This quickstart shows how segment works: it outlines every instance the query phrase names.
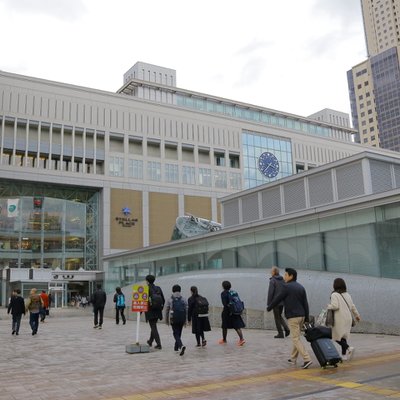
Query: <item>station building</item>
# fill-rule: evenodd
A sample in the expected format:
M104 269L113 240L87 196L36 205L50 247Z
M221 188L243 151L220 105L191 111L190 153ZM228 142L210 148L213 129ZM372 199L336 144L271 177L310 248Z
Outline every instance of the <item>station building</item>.
M124 76L123 86L115 93L56 82L0 71L0 236L1 304L5 304L12 288L21 287L24 297L32 287L51 290L58 305L66 305L74 294L90 294L96 282L104 281L103 256L169 242L177 216L189 214L219 222L223 219L219 199L228 195L287 178L295 174L360 153L366 148L351 141L355 131L348 127L178 88L175 70L138 62ZM392 152L370 148L378 155Z

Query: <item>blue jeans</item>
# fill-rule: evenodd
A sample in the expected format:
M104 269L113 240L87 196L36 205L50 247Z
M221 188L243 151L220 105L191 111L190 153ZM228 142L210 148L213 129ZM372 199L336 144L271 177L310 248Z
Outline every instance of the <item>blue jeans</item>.
M32 333L36 334L38 330L39 324L39 312L33 313L34 312L30 312L29 324L30 324L32 331Z

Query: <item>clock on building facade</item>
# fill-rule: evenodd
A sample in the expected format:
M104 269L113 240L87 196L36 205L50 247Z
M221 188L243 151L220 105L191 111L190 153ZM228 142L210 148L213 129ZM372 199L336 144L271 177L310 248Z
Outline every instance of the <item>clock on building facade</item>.
M260 156L258 160L258 167L260 172L265 176L269 178L273 178L277 176L279 172L279 162L275 155L270 152L263 152Z

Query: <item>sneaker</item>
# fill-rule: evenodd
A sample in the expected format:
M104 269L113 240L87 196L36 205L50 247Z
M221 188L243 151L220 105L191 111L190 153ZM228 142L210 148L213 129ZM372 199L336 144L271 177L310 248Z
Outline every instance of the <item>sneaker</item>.
M221 338L218 342L218 344L225 344L228 342L226 340L222 339Z
M161 350L162 348L162 346L160 345L156 345L154 348L158 350Z
M197 344L196 345L197 348L199 348L203 346L199 343Z
M347 355L343 355L341 356L342 360L343 361L347 361L348 360L348 356Z
M102 326L100 325L99 324L98 329L102 329Z
M302 367L302 369L307 369L312 363L311 359L310 361L308 361L304 362L304 363Z
M273 337L275 338L284 338L284 335L282 334L278 334Z
M147 343L149 347L152 347L152 343L149 339L147 342Z
M99 325L94 325L93 328L95 329L99 327Z
M180 351L179 355L182 356L184 355L186 348L187 347L183 346Z
M348 360L351 360L354 355L355 350L354 347L349 347L347 351L347 356Z
M237 343L238 346L242 346L247 342L243 339L240 339Z
M201 346L204 347L207 345L207 340L203 340Z
M15 333L14 329L12 332L12 335L16 334Z
M289 359L287 360L289 364L294 365L296 365L297 360L295 359Z

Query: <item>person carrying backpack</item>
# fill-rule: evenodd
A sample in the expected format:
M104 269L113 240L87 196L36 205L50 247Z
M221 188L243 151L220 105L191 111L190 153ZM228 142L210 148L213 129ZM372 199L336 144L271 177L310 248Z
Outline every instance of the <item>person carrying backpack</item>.
M167 325L171 325L175 341L174 350L179 353L180 357L184 355L186 348L183 344L181 339L183 327L186 326L188 305L187 301L182 297L181 293L181 289L180 285L175 284L172 288L172 296L167 300L166 311L166 321Z
M154 284L155 280L155 275L147 275L145 278L148 284L149 288L149 310L145 314L145 320L149 323L151 331L149 341L148 339L147 344L151 347L154 340L156 342L156 346L153 348L160 350L162 349L160 337L158 332L157 325L158 320L162 320L163 316L162 312L165 304L165 299L163 294L162 289Z
M228 281L223 281L222 284L223 291L221 294L221 299L223 306L223 310L221 314L222 324L222 338L219 342L219 344L227 344L227 329L235 329L239 337L239 341L237 343L238 346L242 346L245 344L245 340L243 336L242 328L246 327L241 315L244 309L244 305L242 301L241 301L237 292L231 289L231 283Z
M192 333L195 335L197 343L196 347L205 347L207 343L204 333L212 330L209 321L208 315L209 309L209 304L206 298L198 294L198 290L196 286L193 286L190 288L191 292L191 296L188 300L188 322L191 322L192 328Z
M116 293L114 294L114 298L113 300L115 304L116 310L116 324L119 324L119 318L120 314L124 326L126 323L126 319L124 313L125 308L126 306L125 301L125 297L120 287L116 287Z

